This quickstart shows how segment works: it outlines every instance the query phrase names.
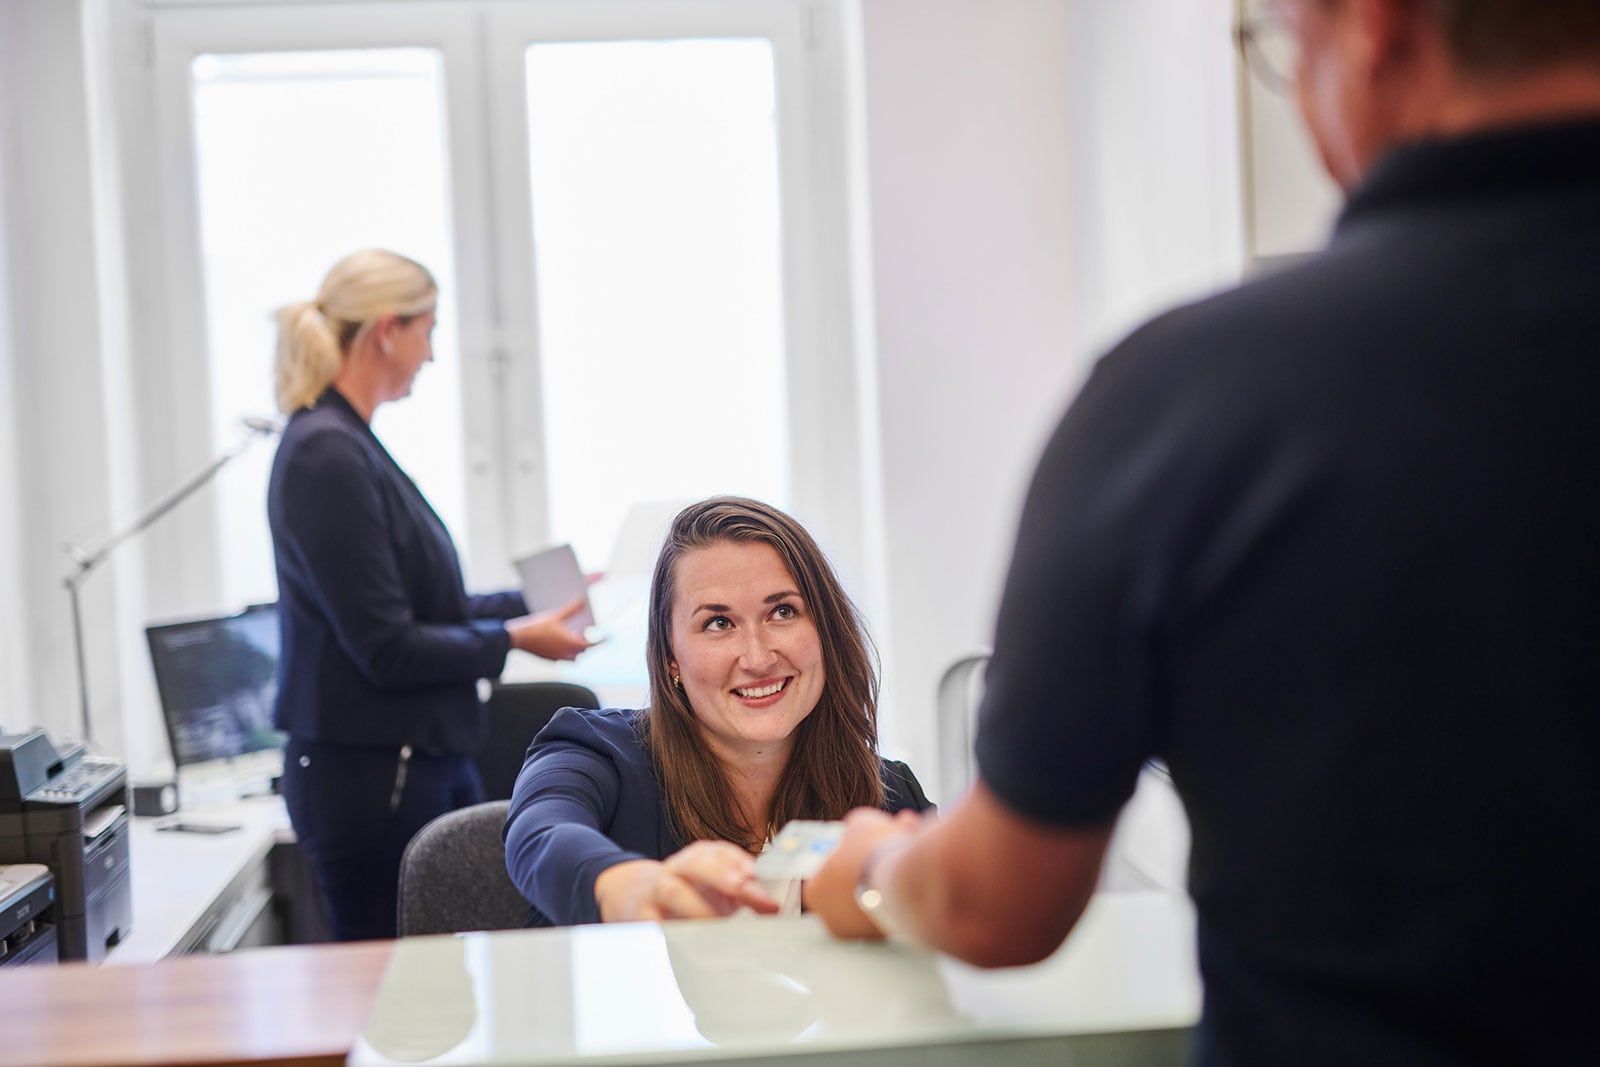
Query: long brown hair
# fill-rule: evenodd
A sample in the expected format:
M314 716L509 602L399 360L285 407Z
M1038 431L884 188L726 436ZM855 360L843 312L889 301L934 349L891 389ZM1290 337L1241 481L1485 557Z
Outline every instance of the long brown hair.
M650 596L647 647L652 702L639 723L649 748L673 831L685 842L704 839L728 840L753 850L791 819L839 819L854 806L884 806L885 794L876 747L878 680L874 652L859 614L816 542L796 520L772 506L745 498L717 497L689 506L673 519L655 569ZM724 542L766 544L776 550L796 582L820 637L825 680L817 706L796 728L793 752L781 777L764 826L753 831L741 822L728 771L702 738L694 712L683 691L672 683L671 612L676 593L676 565L686 553Z

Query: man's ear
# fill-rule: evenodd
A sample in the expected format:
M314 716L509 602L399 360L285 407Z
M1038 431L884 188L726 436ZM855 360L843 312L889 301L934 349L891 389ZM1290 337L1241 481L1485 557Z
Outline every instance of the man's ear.
M1438 27L1428 9L1428 0L1342 0L1347 9L1344 29L1346 55L1369 80L1381 81L1394 72L1412 67L1428 50L1430 35L1437 36Z

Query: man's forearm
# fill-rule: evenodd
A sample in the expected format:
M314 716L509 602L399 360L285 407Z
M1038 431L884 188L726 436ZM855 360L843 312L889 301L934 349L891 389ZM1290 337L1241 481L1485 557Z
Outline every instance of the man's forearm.
M868 870L868 883L882 892L881 924L894 933L979 966L1008 966L1034 962L1049 955L1063 941L1092 895L1111 827L1075 831L1057 830L1031 825L1009 811L980 784L947 815L916 834L884 843Z

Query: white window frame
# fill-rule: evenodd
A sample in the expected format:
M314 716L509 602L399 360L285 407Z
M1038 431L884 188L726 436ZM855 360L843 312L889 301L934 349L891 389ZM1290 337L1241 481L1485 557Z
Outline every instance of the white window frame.
M210 447L210 394L191 73L193 58L202 54L406 47L437 49L443 57L443 106L455 275L459 291L449 295L457 310L463 400L490 392L479 380L489 373L487 233L491 224L481 196L474 195L483 159L480 82L472 73L479 57L476 27L457 4L440 3L278 5L259 3L236 7L188 7L155 11L149 16L162 235L161 299L168 341L160 358L176 404L168 432L178 439L180 453L202 457ZM493 447L481 438L490 431L488 420L463 420L469 551L484 551L475 539L504 526L496 511L502 496L491 489L498 472L478 460ZM188 568L204 561L212 588L221 589L216 523L212 511L195 507L189 521L206 525L196 539L206 555L185 554Z
M171 415L142 421L139 449L150 484L172 483L211 449L202 259L190 73L197 54L385 47L432 47L443 55L446 129L459 330L469 557L477 582L510 580L510 552L548 539L547 483L541 405L520 403L514 419L504 406L537 393L540 379L523 71L525 48L535 42L702 37L763 37L773 42L777 86L792 507L821 539L868 610L878 614L881 561L868 552L881 502L868 499L876 455L861 383L870 381L854 319L862 266L853 256L848 94L844 86L845 0L340 0L287 3L282 0L120 0L133 54L148 87L149 110L130 107L119 130L124 145L155 143L153 152L126 151L124 172L132 191L147 191L156 208L148 225L130 222L130 244L146 238L156 246L146 274L135 273L135 302L147 302L135 360ZM221 595L221 560L213 510L197 505L172 518L182 553L153 553L146 569L151 589L181 589L190 603Z
M826 425L830 351L819 308L822 277L816 215L809 202L827 184L819 180L811 87L807 83L807 53L816 40L814 7L789 0L697 0L665 4L652 0L548 0L538 3L493 5L488 11L488 67L494 83L492 109L496 214L507 233L532 234L528 128L523 82L526 48L535 43L661 39L760 38L772 43L775 70L784 290L784 343L789 404L791 475L795 508L827 526L832 500L809 475L828 443L816 430ZM537 269L531 241L506 241L498 268L508 343L513 347L507 396L536 397L541 376L537 311L525 295L536 292ZM535 502L547 500L542 416L506 421L513 433L512 530L526 545L548 541L547 514ZM498 105L515 100L516 108Z

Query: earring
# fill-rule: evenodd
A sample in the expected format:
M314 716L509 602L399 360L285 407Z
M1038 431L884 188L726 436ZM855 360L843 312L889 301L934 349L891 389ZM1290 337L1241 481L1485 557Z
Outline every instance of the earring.
M682 690L682 685L680 677L677 675L672 675L672 683L676 689Z

